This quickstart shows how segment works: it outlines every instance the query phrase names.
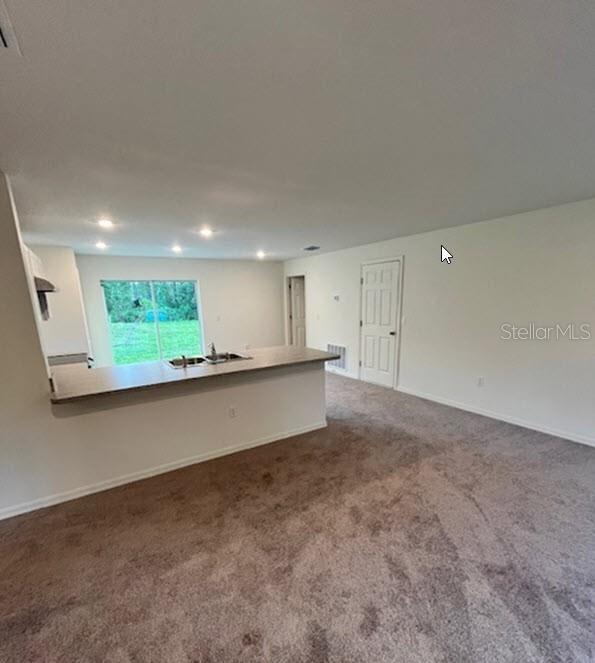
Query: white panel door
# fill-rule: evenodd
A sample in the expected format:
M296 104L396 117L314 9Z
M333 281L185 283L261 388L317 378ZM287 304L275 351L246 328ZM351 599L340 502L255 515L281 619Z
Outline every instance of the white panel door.
M400 261L392 261L362 266L361 300L362 304L361 333L361 349L360 353L361 369L360 375L362 380L390 387L394 386L395 379L398 324Z
M301 277L292 277L290 280L290 286L291 290L290 301L291 309L290 313L291 317L291 344L301 347L306 347L306 325L305 302L305 279L302 275Z

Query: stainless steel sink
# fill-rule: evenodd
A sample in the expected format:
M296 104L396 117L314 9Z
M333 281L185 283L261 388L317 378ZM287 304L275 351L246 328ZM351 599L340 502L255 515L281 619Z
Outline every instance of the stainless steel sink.
M235 353L228 353L218 353L207 355L204 358L207 363L212 364L216 364L225 362L229 361L245 359L250 359L250 357L242 355Z
M167 361L170 366L177 369L181 369L200 365L204 363L213 364L217 364L237 360L251 359L251 357L234 353L217 353L204 356L187 357L183 356L179 358L175 358Z
M181 356L183 357L171 359L167 362L171 367L176 368L185 368L199 365L206 362L205 358L201 356L189 357Z

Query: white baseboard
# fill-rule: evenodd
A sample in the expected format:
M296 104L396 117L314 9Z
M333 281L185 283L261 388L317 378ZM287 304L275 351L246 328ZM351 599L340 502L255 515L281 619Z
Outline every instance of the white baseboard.
M416 390L401 386L396 389L401 392L452 407L508 423L539 432L548 434L592 447L595 447L595 438L576 434L571 432L553 429L531 422L469 405Z
M326 372L329 373L350 379L359 380L358 375L351 372L347 369L341 369L334 367L328 365L328 362L325 367Z
M171 471L219 457L320 429L325 428L327 424L326 420L312 425L290 431L270 435L260 439L199 454L153 467L81 487L0 509L0 520L5 519L88 495Z

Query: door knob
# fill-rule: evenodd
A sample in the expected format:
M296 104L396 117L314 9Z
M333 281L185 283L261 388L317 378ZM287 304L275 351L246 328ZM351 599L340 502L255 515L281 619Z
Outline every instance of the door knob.
M396 331L390 331L389 333L391 336L395 336L396 335Z

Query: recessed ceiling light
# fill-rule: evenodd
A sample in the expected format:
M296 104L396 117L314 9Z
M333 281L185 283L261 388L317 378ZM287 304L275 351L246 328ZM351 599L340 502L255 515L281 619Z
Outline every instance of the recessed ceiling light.
M97 223L101 227L105 229L111 229L114 225L112 221L108 218L100 218Z
M102 241L97 241L99 242L96 242L95 246L97 249L104 250L107 248L107 244L106 243Z
M175 253L181 253L182 251L182 249L180 245L174 244L171 248L171 250Z
M263 259L266 257L266 253L262 250L259 250L257 253L257 258L262 260Z
M213 234L213 230L209 227L205 226L199 231L201 236L205 237L206 238L210 238Z

